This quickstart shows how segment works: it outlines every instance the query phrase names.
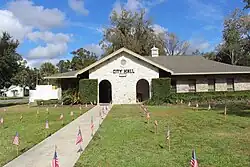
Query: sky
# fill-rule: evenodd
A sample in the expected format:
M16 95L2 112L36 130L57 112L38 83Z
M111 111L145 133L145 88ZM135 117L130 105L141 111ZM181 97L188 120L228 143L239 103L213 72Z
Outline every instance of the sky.
M55 64L62 59L72 59L70 52L82 47L99 55L104 53L99 44L103 36L103 29L109 26L110 22L109 17L113 10L120 12L122 7L132 11L139 11L141 8L145 8L147 12L147 17L153 20L153 25L156 32L166 31L176 33L181 40L186 40L190 42L192 50L198 49L201 51L209 51L214 49L221 41L224 18L234 11L235 8L243 8L244 4L241 0L148 0L0 0L0 32L5 31L9 32L13 38L17 39L21 42L18 51L27 61L29 66L35 67L39 67L42 62L49 62Z

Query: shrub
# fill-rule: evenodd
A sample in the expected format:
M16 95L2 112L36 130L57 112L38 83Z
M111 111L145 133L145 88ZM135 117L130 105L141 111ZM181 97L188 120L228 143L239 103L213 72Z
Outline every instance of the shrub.
M158 104L167 103L171 102L171 79L169 78L159 78L155 79L152 79L151 88L152 94L152 98L147 102L150 104Z
M76 104L80 103L79 92L80 91L76 88L71 88L73 89L68 89L62 92L62 98L63 104L67 105L72 104Z
M61 101L56 99L52 99L54 100L36 100L37 105L39 106L44 105L48 105L61 104Z
M79 92L80 100L82 104L86 103L97 102L98 88L98 80L96 79L81 79L79 82Z
M228 102L228 103L235 102L241 102L246 101L250 99L250 91L235 91L233 92L207 92L183 93L175 93L171 95L173 100L173 101L178 100L178 101L183 100L183 102L187 102L186 103L190 101L191 102L208 103L208 102L212 103L216 103L218 104Z

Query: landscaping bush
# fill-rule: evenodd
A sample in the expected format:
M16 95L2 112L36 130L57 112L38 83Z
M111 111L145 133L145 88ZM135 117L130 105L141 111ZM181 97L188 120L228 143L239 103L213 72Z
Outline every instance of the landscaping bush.
M78 104L80 103L79 90L76 88L71 88L73 89L69 89L62 92L62 98L63 104L67 105L72 104Z
M24 99L24 97L0 97L0 100L7 100L20 99Z
M155 105L165 103L170 103L171 101L171 79L169 78L159 78L155 79L152 79L151 88L152 94L152 98L146 103L150 104L154 104Z
M61 104L61 101L56 99L52 99L54 100L37 100L36 102L38 106L45 105L50 105Z
M250 100L250 91L234 91L232 92L200 92L190 93L173 93L171 94L171 98L173 101L177 101L184 100L182 101L186 103L190 102L208 103L215 103L219 104L223 103L240 102L248 102L246 101Z
M96 79L81 79L79 82L79 92L80 102L83 104L87 103L91 103L92 101L92 103L97 102L98 88L98 80Z

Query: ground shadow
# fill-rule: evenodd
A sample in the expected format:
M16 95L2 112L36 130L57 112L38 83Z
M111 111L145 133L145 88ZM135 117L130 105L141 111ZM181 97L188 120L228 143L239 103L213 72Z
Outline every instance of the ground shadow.
M7 103L5 104L0 104L0 108L13 106L17 105L26 104L24 103Z
M234 115L242 117L250 117L250 105L246 103L231 103L227 104L227 115ZM212 110L217 111L223 111L221 112L220 113L220 114L224 114L225 106L225 104L213 104L212 106L211 104ZM201 105L200 107L204 109L207 109L208 107L208 105L204 106L206 105Z

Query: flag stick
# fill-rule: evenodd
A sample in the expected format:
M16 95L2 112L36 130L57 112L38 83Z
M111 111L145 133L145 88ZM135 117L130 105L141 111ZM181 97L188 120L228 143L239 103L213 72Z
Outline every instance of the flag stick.
M169 153L170 151L170 137L168 141L169 149Z
M17 157L19 153L19 149L17 144L16 146L17 152Z

